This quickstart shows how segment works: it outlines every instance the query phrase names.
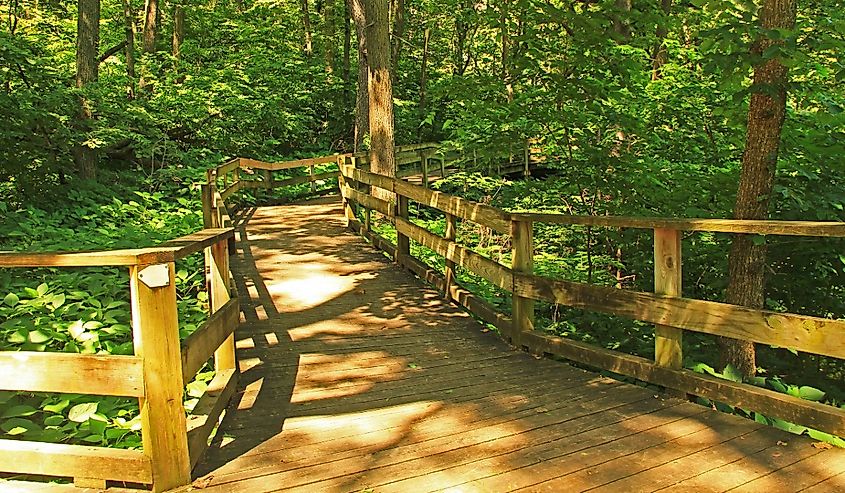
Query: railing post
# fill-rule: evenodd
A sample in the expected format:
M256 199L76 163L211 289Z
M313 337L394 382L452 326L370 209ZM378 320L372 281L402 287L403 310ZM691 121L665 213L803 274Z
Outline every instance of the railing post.
M425 150L419 151L421 161L422 183L425 188L429 188L428 171L428 157Z
M210 182L205 184L201 184L201 197L202 203L203 225L204 228L212 228L212 224L214 213L214 201L213 186Z
M221 309L231 298L229 287L229 250L227 241L221 241L209 247L206 257L208 262L209 278L209 307L211 315ZM236 369L236 361L234 334L231 334L214 353L215 367L216 371Z
M408 236L397 232L397 245L395 261L400 264L402 264L402 256L410 256L410 240ZM409 220L408 202L408 198L400 194L396 194L397 198L396 207L396 216L407 221Z
M441 179L445 179L446 178L445 167L445 155L439 159L440 168L441 172Z
M446 259L445 266L445 276L444 293L446 301L451 301L453 300L451 292L452 286L455 282L456 274L455 270L456 266L455 262L450 260ZM446 220L445 239L452 241L456 241L457 235L457 217L446 212Z
M533 274L533 221L512 219L511 224L512 246L512 269L514 273ZM511 336L513 345L522 348L522 334L533 331L535 318L534 311L534 300L513 294L512 299L512 314L513 328Z
M310 189L311 193L315 193L316 191L316 185L314 177L314 165L312 164L313 165L309 165L309 175Z
M348 169L347 166L355 167L354 157L349 158L350 164L346 164L346 157L342 156L338 156L338 165L340 172L338 179L342 202L342 206L346 220L346 227L349 227L350 221L356 219L355 214L351 202L346 198L345 189L348 183L348 179L344 173L344 169Z
M145 397L139 399L142 430L143 453L150 458L152 467L153 491L159 492L190 484L191 472L187 440L185 411L183 405L182 371L175 280L175 266L173 261L165 264L132 266L130 270L130 287L135 354L143 359Z
M263 179L264 183L264 187L266 196L265 199L269 199L272 194L273 186L273 180L272 171L268 170L262 170Z
M682 253L680 231L671 229L654 229L654 237L655 293L676 297L681 295ZM655 325L655 361L658 365L674 369L681 369L683 360L682 343L683 329L660 325Z

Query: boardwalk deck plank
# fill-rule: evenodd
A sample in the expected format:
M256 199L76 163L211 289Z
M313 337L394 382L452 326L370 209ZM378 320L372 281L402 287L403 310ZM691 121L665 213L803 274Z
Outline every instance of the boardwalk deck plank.
M534 358L510 348L492 333L344 228L339 200L325 198L293 205L255 208L244 213L232 264L241 301L243 323L237 333L241 386L207 455L197 470L196 488L214 492L399 492L609 491L778 491L771 482L787 473L796 490L837 491L845 479L845 450L816 450L807 437L798 437L675 399L657 396L650 390L610 380L559 362Z

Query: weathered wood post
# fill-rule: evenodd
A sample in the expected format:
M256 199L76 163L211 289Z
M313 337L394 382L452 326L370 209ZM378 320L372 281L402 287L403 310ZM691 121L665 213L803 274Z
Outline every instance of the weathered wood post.
M455 282L456 276L455 270L456 266L455 262L447 259L445 263L445 280L444 289L445 299L448 301L452 301L452 287ZM452 241L456 241L457 229L457 217L446 212L446 220L445 239Z
M394 260L401 265L403 262L402 256L410 256L410 241L409 237L401 233L397 232L397 242L396 257ZM396 206L396 216L408 222L409 217L409 205L408 198L399 194L396 194L397 199Z
M421 162L422 183L425 188L429 188L428 169L428 157L425 150L420 150L419 154Z
M191 474L186 428L186 418L183 403L181 356L177 309L174 261L162 264L130 266L130 287L133 333L135 354L143 359L145 397L139 399L142 430L143 453L150 458L152 468L153 492L159 492L190 484Z
M214 215L214 193L213 184L209 183L201 184L201 199L202 203L203 225L204 228L213 228L212 223Z
M512 246L512 269L514 273L533 274L533 222L529 220L512 219L511 224ZM513 328L511 336L512 344L519 348L522 348L522 334L533 331L535 318L534 311L534 300L513 294L512 299L512 312Z
M310 190L312 194L316 192L316 187L315 176L314 165L312 164L313 165L309 165L309 174Z
M655 228L654 236L655 293L670 296L676 297L681 295L682 256L681 237L680 231L672 229ZM683 330L677 328L655 324L655 361L658 365L674 369L681 369L683 360L682 343Z
M273 176L271 170L262 170L262 176L264 183L265 199L269 199L272 194L273 188Z
M445 166L445 155L444 155L439 158L440 169L441 173L441 179L445 178L446 177Z
M209 306L211 315L221 309L231 298L229 272L229 250L227 241L221 241L206 249L206 259L208 263L209 277ZM216 371L236 369L236 360L234 334L231 334L214 353L215 367Z
M349 158L350 163L347 165L347 157L342 155L337 157L337 161L340 172L338 179L342 202L342 206L346 220L346 226L349 227L351 220L355 220L355 213L350 202L347 197L347 189L349 181L347 177L353 174L351 170L355 168L354 156Z

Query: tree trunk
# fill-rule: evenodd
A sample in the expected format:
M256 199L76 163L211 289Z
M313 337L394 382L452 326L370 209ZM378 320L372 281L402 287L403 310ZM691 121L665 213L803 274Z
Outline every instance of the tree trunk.
M151 53L155 52L156 48L158 32L158 23L159 15L158 0L147 0L146 6L143 42L143 48L145 53Z
M304 32L305 42L304 51L305 55L310 57L313 53L312 34L310 20L310 13L308 4L308 0L301 0L301 10L303 21L305 33Z
M76 58L76 87L83 90L88 84L96 82L98 78L99 52L99 38L100 0L79 0L78 11ZM81 177L85 179L96 179L97 161L97 151L81 142L74 149L74 160ZM80 111L78 117L78 128L81 133L85 134L91 130L93 117L91 103L83 94L80 98Z
M367 46L369 60L369 119L371 140L370 161L371 172L390 176L396 176L396 167L394 151L394 119L392 87L390 69L389 16L389 0L368 0L366 6L366 17L368 21ZM378 197L387 200L392 199L392 194L386 191Z
M654 47L652 65L652 75L651 80L655 81L661 78L662 74L662 67L668 62L668 52L665 46L664 41L669 32L667 26L672 6L672 0L660 0L660 4L663 16L657 27L656 32L657 40Z
M358 42L358 70L355 117L354 144L354 152L359 152L364 142L364 137L369 131L369 98L368 94L369 80L369 74L367 44L367 18L364 0L349 0L352 18L355 23Z
M772 57L755 67L747 123L746 145L742 160L742 168L733 217L740 219L768 219L769 204L776 170L781 134L786 112L786 101L788 81L788 68ZM764 289L767 248L764 242L755 242L753 237L748 235L736 235L732 242L729 259L729 273L730 279L725 298L728 303L762 309L764 303ZM747 377L754 375L756 371L755 348L752 342L720 337L718 341L720 349L720 363L722 367L731 364ZM796 15L796 0L765 0L760 12L760 23L763 30L794 29ZM772 46L783 42L763 37L756 39L751 51L759 56Z
M405 26L405 4L404 0L396 0L394 12L394 22L393 37L391 51L391 63L392 85L395 87L398 75L398 67Z
M135 79L136 75L135 70L135 14L131 4L131 0L123 0L124 20L124 32L126 43L125 47L126 67L128 81L127 90L127 96L130 100L135 98Z
M455 19L455 61L454 74L462 76L465 72L469 62L465 60L465 47L470 27L468 23L464 22L462 17L468 10L471 6L470 2L461 1L459 5L460 10Z
M334 6L335 0L324 0L325 2L323 16L324 14L323 34L324 32L324 43L325 69L327 73L334 73L334 64L335 50L334 39L335 33Z
M631 30L627 20L628 14L632 9L632 0L616 0L615 5L617 12L613 16L613 28L619 38L619 43L626 43L630 38L631 34ZM620 14L621 11L624 15Z
M431 31L430 28L425 28L424 33L423 53L422 56L420 76L420 81L419 104L420 114L424 117L426 102L427 67L430 35Z
M508 0L502 0L500 16L501 44L501 78L504 85L505 85L508 102L512 102L514 98L513 88L510 80L508 67L509 49L510 44L508 26Z
M181 46L184 40L185 31L184 30L185 14L182 6L174 6L173 15L173 25L172 48L172 56L178 61L181 55Z

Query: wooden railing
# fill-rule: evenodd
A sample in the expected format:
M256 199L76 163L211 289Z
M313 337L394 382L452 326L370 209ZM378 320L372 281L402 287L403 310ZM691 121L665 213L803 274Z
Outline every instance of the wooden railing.
M128 267L134 349L133 356L92 355L21 351L0 351L0 389L9 391L54 392L139 398L143 450L123 450L100 447L7 440L0 440L0 472L36 475L71 477L77 485L103 488L108 480L152 485L153 491L162 491L189 483L191 469L205 449L207 440L236 384L233 332L239 321L238 297L230 295L230 276L228 268L228 242L233 236L232 228L209 228L151 248L71 253L0 253L0 267L92 267L115 266ZM206 269L209 273L211 315L208 320L185 340L180 343L175 278L175 261L201 251L206 251ZM187 420L183 404L183 389L213 354L217 374Z
M735 338L845 359L845 321L755 309L681 297L682 231L705 231L749 234L845 237L845 222L774 221L585 216L554 214L513 213L428 189L396 178L374 174L347 164L341 167L341 189L347 223L398 262L443 291L445 296L499 329L502 335L515 345L537 354L550 354L685 393L725 403L841 436L845 435L845 410L747 384L730 381L683 369L682 338L685 330ZM640 292L553 279L533 274L533 224L544 223L650 229L654 232L655 293ZM655 324L655 356L652 360L534 331L534 304L537 300L617 315ZM483 256L456 242L457 222L460 218L512 237L512 265L507 266ZM461 267L513 294L510 318L456 283L455 266ZM408 215L409 200L445 213L447 229L442 237L411 222ZM439 273L410 254L410 239L445 257L445 271ZM369 210L378 211L394 224L398 237L395 245L369 228ZM373 187L395 194L395 202L384 201L370 192ZM358 220L352 205L365 208L364 222Z

